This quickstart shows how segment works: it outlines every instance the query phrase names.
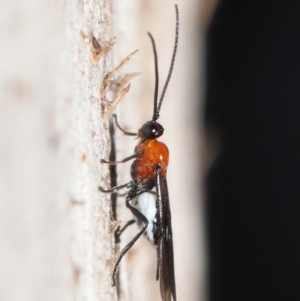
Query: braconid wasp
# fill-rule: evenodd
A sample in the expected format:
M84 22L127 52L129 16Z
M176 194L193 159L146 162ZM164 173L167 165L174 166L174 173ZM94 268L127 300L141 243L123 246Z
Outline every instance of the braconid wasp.
M154 110L152 119L144 124L137 133L126 132L118 123L116 115L114 116L117 127L126 135L135 136L140 139L134 154L120 161L109 161L101 160L102 163L113 165L135 159L131 166L131 174L132 180L128 183L108 189L99 188L100 191L107 193L115 193L121 189L125 188L129 188L126 198L126 205L132 213L138 225L140 230L137 235L133 238L121 252L115 264L112 274L112 281L114 286L116 283L116 275L121 259L140 237L143 233L157 249L157 270L156 279L160 281L160 287L161 297L163 301L171 301L171 296L176 301L176 291L174 269L173 240L172 235L171 216L166 175L169 158L169 152L167 146L163 143L156 140L164 133L164 128L157 122L162 104L172 73L178 45L179 25L179 14L177 5L175 5L176 13L176 30L174 47L169 72L158 103L158 92L159 80L157 55L155 43L152 35L148 32L152 45L154 54L155 72ZM151 190L155 188L155 192Z

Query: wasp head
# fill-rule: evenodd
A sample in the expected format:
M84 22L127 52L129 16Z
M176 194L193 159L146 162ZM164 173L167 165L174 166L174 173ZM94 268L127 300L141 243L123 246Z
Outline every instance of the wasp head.
M162 125L157 122L152 120L147 122L140 128L138 133L138 137L142 139L142 140L155 139L159 138L163 133L164 131L164 127L163 129Z

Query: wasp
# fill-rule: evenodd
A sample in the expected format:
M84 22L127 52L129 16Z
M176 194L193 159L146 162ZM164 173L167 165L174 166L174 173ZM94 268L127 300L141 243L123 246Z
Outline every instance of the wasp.
M126 206L132 213L138 225L140 230L136 236L128 243L120 253L119 257L116 262L112 274L112 279L113 287L116 283L116 276L118 268L122 258L140 237L144 234L152 244L156 247L157 253L157 268L156 279L160 281L160 287L161 297L163 301L171 301L171 297L176 301L176 291L174 267L173 240L171 220L171 215L167 181L166 177L169 160L169 151L167 147L164 143L157 140L163 134L164 130L163 126L158 122L161 107L172 73L178 46L179 26L179 14L177 5L175 5L176 15L176 21L175 40L171 62L167 78L158 102L158 98L159 78L157 52L155 42L153 36L148 32L152 45L154 55L155 73L154 105L153 116L151 120L147 122L135 133L125 131L119 124L117 120L117 116L113 115L116 125L125 135L136 136L139 140L138 144L135 148L134 154L120 161L111 161L101 160L102 163L114 165L134 159L130 171L132 180L128 183L114 187L110 189L105 189L99 186L99 190L105 193L115 193L124 188L129 189L126 198Z

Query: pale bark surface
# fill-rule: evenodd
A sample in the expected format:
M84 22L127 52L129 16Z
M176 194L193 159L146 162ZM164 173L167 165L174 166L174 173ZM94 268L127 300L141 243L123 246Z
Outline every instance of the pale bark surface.
M112 264L114 260L114 247L113 236L110 230L112 226L111 206L109 198L100 194L97 188L107 177L107 173L101 173L101 167L100 159L107 155L107 150L109 146L109 138L107 134L108 123L102 120L102 116L106 97L103 87L104 78L112 67L112 56L110 52L106 53L96 61L91 60L92 47L91 43L92 35L99 39L100 46L104 46L112 37L112 14L111 1L87 1L81 2L67 1L65 6L67 47L64 56L66 69L63 77L68 83L58 110L61 115L58 119L63 121L60 129L62 146L60 155L63 162L63 172L66 176L65 199L69 201L68 216L70 242L69 259L71 263L71 278L69 296L76 300L116 300L116 291L111 286L111 280L110 276Z
M131 89L115 110L122 125L130 131L135 131L152 116L153 108L154 70L152 48L146 32L150 31L156 39L158 53L161 89L167 74L174 40L175 24L174 2L129 0L67 1L45 2L24 0L18 5L9 2L0 4L2 14L0 30L2 43L0 61L0 120L1 124L0 165L0 300L10 301L71 300L117 300L117 290L111 287L111 272L120 248L114 244L112 211L110 195L101 194L97 189L99 185L110 186L109 170L99 162L101 158L108 158L110 147L108 120L102 118L107 105L116 96L114 87L103 92L103 78L136 48L140 51L117 73L115 78L133 72L142 72L131 80ZM170 163L168 178L172 211L178 300L205 300L204 245L201 206L199 193L200 147L197 118L200 108L196 92L199 88L196 66L202 60L195 56L199 51L197 27L198 8L196 0L187 3L183 0L177 2L180 10L180 28L179 47L173 76L162 108L160 121L166 129L162 139L170 149ZM160 300L159 285L155 280L156 266L156 251L147 240L142 238L123 260L120 271L120 300ZM137 141L116 131L117 158L121 159L132 154ZM91 59L91 38L93 34L102 46L116 35L116 42L111 51L104 53L97 62ZM118 167L118 184L127 183L130 179L130 162ZM125 222L132 218L124 204L124 198L118 198L118 220ZM121 249L137 232L137 226L133 226L122 235Z

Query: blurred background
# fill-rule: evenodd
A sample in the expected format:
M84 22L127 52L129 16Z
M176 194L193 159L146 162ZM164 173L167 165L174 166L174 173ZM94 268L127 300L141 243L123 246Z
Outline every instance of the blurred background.
M208 175L207 182L207 201L209 253L209 284L210 300L300 300L300 282L300 217L300 160L299 153L300 139L299 132L300 126L299 43L300 22L298 17L300 10L300 2L290 1L283 3L279 1L225 1L220 2L207 33L206 124L220 139L219 155Z
M166 130L162 139L170 149L168 180L172 215L178 300L222 301L233 300L300 300L300 203L299 117L300 109L299 60L300 4L294 0L282 3L278 1L193 0L177 1L180 14L180 32L178 53L172 78L161 111L160 121ZM157 46L161 88L167 75L174 43L175 21L174 2L157 0L88 1L76 2L60 0L48 2L23 0L7 3L0 1L0 35L2 42L0 61L0 268L0 300L116 300L116 293L110 286L112 238L103 224L102 204L110 204L100 199L97 188L105 176L99 161L106 153L107 132L101 121L100 96L98 78L110 70L135 49L140 50L122 70L122 74L140 72L131 82L131 90L116 108L120 123L130 131L134 131L151 118L154 80L153 54L147 31L153 34ZM155 279L156 263L155 251L145 239L141 239L122 262L120 300L161 300ZM102 43L116 35L116 44L110 54L95 64L90 59L91 46L88 39L92 33ZM132 154L136 141L116 132L117 157L122 158ZM129 180L129 164L118 168L118 184ZM131 217L121 203L118 207L118 219L127 220ZM136 228L125 234L122 245L136 233ZM105 257L106 265L98 264Z

